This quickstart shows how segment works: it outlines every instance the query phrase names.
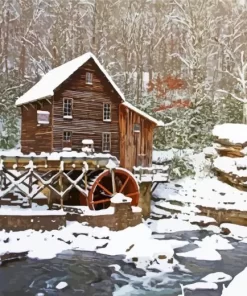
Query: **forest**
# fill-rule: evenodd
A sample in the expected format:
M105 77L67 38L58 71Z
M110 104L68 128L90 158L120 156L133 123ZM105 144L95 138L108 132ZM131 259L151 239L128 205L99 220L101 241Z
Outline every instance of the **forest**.
M247 5L239 0L81 0L0 0L0 148L5 149L18 146L20 121L19 111L15 106L15 100L32 86L49 70L89 51L95 54L125 95L127 100L166 123L164 128L158 128L155 137L155 145L156 149L181 148L199 149L212 143L211 132L215 124L226 122L247 122Z

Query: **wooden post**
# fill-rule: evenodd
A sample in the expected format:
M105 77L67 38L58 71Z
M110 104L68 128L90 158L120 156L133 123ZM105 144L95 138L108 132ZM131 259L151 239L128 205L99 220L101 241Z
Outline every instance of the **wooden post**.
M59 181L60 193L60 201L61 209L63 209L63 195L61 194L63 191L63 183L62 172L59 177Z
M84 180L85 186L85 190L87 190L88 184L87 174L85 172L85 174L84 178L85 176Z
M2 191L3 187L3 177L4 179L3 175L3 171L1 169L0 174L0 191ZM0 202L0 206L1 208L1 204ZM1 202L1 197L0 200Z
M30 207L31 209L32 207L32 198L30 198L30 194L32 191L32 172L29 177L29 188L28 186L29 190L29 194L28 199Z
M116 188L115 175L115 171L113 168L111 171L112 183L112 187L113 195L117 194L116 193Z

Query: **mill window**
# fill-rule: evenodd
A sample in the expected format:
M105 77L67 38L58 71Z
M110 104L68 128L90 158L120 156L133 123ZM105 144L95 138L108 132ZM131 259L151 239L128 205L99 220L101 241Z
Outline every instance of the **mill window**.
M140 124L136 123L135 125L134 123L134 133L140 133Z
M86 84L88 84L92 85L93 83L93 74L90 72L86 72Z
M110 152L111 148L111 133L103 133L102 136L102 151L105 152Z
M63 117L66 119L72 119L73 103L73 99L71 98L64 98L63 101Z
M111 104L108 103L104 103L103 106L103 121L111 121Z
M72 132L70 131L64 131L63 134L63 141L66 142L71 142L72 136Z

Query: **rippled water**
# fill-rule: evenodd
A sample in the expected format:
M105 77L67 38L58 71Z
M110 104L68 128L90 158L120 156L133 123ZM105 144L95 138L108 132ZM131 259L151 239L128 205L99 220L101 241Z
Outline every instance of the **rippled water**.
M222 256L222 261L199 261L190 258L174 257L191 272L191 274L178 269L171 273L154 273L149 277L145 276L145 272L135 268L134 264L128 264L123 262L121 257L114 257L102 255L91 252L71 251L61 254L56 258L52 260L26 260L8 263L0 268L0 295L36 295L41 292L44 295L95 295L103 296L112 295L113 291L117 290L115 296L126 295L169 295L176 296L181 294L180 283L186 284L196 282L210 273L221 271L234 276L244 269L247 264L247 245L233 240L231 241L235 249L226 251L218 251ZM178 239L190 241L190 244L183 248L175 250L176 252L187 251L195 248L192 237L204 238L209 233L204 231L197 231L193 232L185 232L166 235L166 239ZM220 283L218 291L186 291L186 296L217 296L221 295L222 286ZM68 283L68 287L62 291L58 291L55 287L60 281L64 281ZM121 266L121 271L116 271L114 267L108 267L114 264Z

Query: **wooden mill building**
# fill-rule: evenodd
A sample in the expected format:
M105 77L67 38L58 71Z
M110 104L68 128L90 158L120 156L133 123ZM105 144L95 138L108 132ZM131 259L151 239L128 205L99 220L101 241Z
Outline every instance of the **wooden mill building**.
M150 166L152 162L153 133L155 128L164 124L143 112L126 101L124 96L120 90L95 56L91 53L87 53L52 70L42 77L40 81L16 101L16 105L21 108L21 149L24 154L46 152L59 152L64 150L81 151L83 145L91 145L96 153L107 153L117 157L120 161L120 166L127 169L132 170L133 166Z

